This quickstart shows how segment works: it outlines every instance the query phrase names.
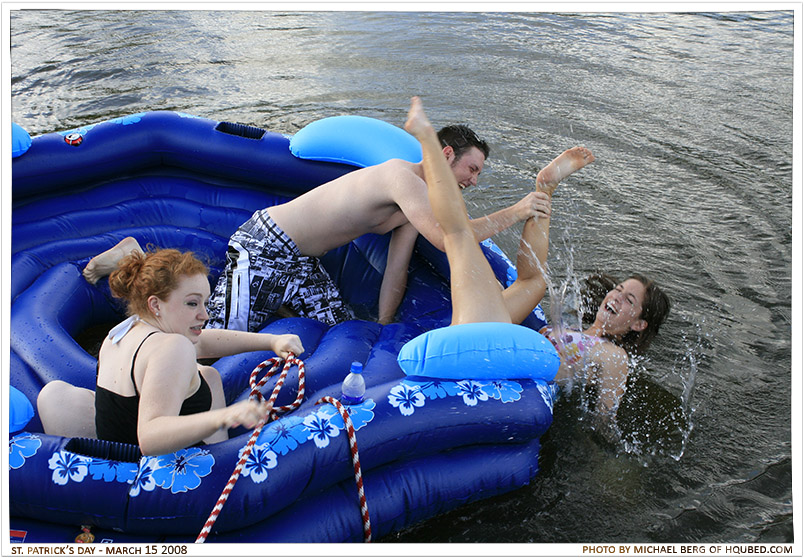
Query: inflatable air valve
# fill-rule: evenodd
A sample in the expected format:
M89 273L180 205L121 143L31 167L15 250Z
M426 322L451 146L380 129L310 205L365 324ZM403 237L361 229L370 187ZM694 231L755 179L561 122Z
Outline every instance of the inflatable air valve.
M83 135L78 132L73 132L68 134L64 137L64 141L69 145L74 146L80 146L83 141Z

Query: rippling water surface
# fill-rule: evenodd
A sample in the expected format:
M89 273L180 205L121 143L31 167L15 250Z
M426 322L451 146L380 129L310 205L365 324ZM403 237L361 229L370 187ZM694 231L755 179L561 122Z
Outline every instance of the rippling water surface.
M641 366L650 386L660 386L681 403L686 422L617 447L599 439L573 397L557 405L555 423L544 440L540 474L526 489L459 509L386 539L390 542L787 542L793 541L791 369L793 214L793 11L699 13L481 13L31 10L11 11L12 117L34 136L137 112L167 109L293 133L314 119L345 113L376 117L402 125L411 94L421 94L434 124L467 123L491 143L492 154L479 186L466 194L476 217L513 203L530 189L539 167L570 146L583 143L596 154L597 162L563 184L554 200L550 264L554 284L598 270L623 275L637 270L656 278L674 301L671 317ZM520 231L515 227L494 239L512 257ZM648 417L659 401L650 396L634 404Z

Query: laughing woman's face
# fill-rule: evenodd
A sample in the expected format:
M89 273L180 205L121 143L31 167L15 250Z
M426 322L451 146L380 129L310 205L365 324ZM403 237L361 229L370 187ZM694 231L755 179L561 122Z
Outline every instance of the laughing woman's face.
M598 310L597 321L603 325L605 333L609 335L620 336L632 331L641 331L648 323L641 319L643 301L645 294L645 287L639 280L631 278L618 285L607 294Z

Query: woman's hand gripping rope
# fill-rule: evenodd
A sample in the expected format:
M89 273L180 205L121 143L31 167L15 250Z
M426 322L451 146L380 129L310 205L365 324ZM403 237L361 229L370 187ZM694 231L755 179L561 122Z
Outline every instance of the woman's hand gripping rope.
M257 425L243 450L241 457L212 511L195 542L204 543L232 490L265 424L278 418L279 414L287 412L299 407L304 397L305 387L305 370L303 362L297 358L293 353L289 353L286 359L276 357L263 361L252 372L250 378L251 392L249 397L258 401L265 400L260 389L281 367L282 371L270 396L265 416ZM274 408L274 404L285 381L288 372L293 365L298 366L299 387L296 400L292 404ZM259 382L255 381L258 375L267 366L272 367Z

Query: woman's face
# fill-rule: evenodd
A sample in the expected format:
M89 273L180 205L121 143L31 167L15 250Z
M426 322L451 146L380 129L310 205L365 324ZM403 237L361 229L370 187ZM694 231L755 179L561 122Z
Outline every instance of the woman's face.
M645 287L639 280L631 278L618 285L606 295L597 312L597 321L603 325L606 335L623 335L632 330L639 331L645 328L648 323L640 318L642 311L642 306L645 294Z
M177 333L188 337L193 343L197 343L202 329L209 317L206 308L206 304L210 295L210 288L207 278L202 273L190 276L182 276L175 290L171 292L166 301L160 301L160 321L163 331L170 333Z

